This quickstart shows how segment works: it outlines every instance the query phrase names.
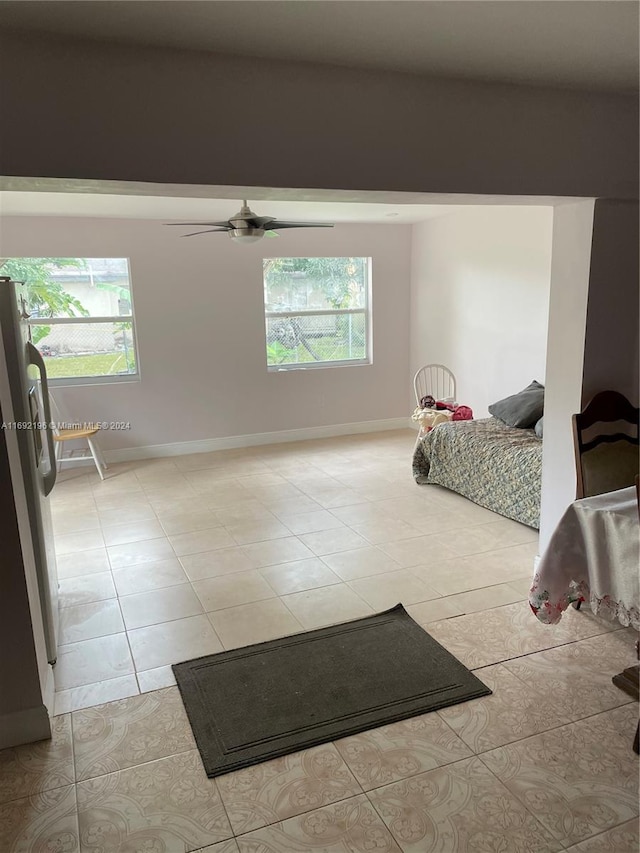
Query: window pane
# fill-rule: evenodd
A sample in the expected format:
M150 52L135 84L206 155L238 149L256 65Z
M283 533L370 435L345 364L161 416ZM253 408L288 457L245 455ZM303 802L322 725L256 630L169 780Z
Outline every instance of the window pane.
M34 318L58 318L78 316L101 317L114 317L132 314L128 260L123 258L20 258L10 260L3 266L3 274L10 274L13 280L25 281L26 299L29 312Z
M368 281L368 258L325 258L268 258L263 260L265 300L265 308L267 312L310 311L366 308Z
M367 357L365 332L366 326L365 312L354 314L316 315L310 314L302 316L267 318L266 325L267 349L267 366L316 363L349 360L363 360Z
M131 322L118 323L64 324L47 326L39 325L31 327L33 342L44 357L48 375L50 379L63 378L128 375L136 373L136 361Z

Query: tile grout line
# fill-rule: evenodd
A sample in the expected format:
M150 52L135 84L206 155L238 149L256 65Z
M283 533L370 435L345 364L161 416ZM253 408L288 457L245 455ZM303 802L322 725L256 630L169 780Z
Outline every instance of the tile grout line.
M607 630L581 638L564 641L553 646L549 646L525 652L514 656L483 664L476 667L467 667L470 671L475 672L488 667L531 656L534 654L538 654L555 649L573 645L595 637L603 636L616 633L619 630L626 630L623 626L619 629ZM460 615L477 615L477 613L484 613L488 611L476 611L475 613L467 614L461 614L457 616L448 617L447 619L436 621L448 621L459 618ZM505 606L512 606L516 602L512 602L511 605L502 605Z
M371 793L371 790L379 790L385 786L381 786L377 789L371 789L370 791L364 792L368 802L387 830L389 834L402 852L402 848L400 846L400 842L396 838L394 834L389 827L384 819L384 818L374 803L369 796L369 793ZM402 781L401 779L396 781ZM388 784L394 784L393 782ZM411 778L416 778L414 777L408 777ZM457 763L456 761L452 763ZM437 769L436 767L432 769ZM429 772L428 770L424 772Z
M85 784L94 780L123 773L150 765L160 761L164 761L182 755L186 755L192 753L197 753L200 758L200 754L196 744L191 749L187 749L166 755L126 767L120 767L119 769L93 775L83 779L77 779L75 783L77 785ZM80 709L80 712L84 710L92 710L90 709ZM178 689L177 688L162 688L165 689ZM131 699L136 697L127 697Z
M585 844L583 843L588 842L601 837L622 827L628 823L637 823L637 815L636 817L610 827L604 830L579 841L580 842L570 842L568 847L563 847L563 850L570 850L573 846ZM623 853L623 851L619 852Z
M556 838L552 831L546 827L539 817L532 812L525 801L517 794L510 789L491 769L482 758L482 754L476 756L481 762L483 766L496 780L501 787L508 791L511 796L515 798L530 816L543 830L551 835L553 840L564 848L564 846L560 840ZM526 740L529 738L525 738L521 740Z
M489 772L516 798L530 815L547 831L554 835L542 822L539 817L530 810L524 798L519 793L513 792L487 764L483 757L487 753L512 747L516 744L539 737L567 726L574 726L591 718L617 710L613 708L604 711L600 711L579 720L567 722L561 725L555 726L548 730L528 736L517 741L485 751L476 755ZM578 841L570 841L569 847L589 840L594 836L588 836ZM553 836L554 841L562 845L563 849L567 849L562 841ZM598 832L596 835L603 834Z
M122 618L127 645L133 669L133 674L138 690L138 695L142 695L142 691L138 675L137 665L134 657L129 634L124 617L124 614L120 600L120 596L118 594L118 604Z
M246 831L234 834L233 838L242 838L251 834L287 821L302 817L307 814L337 805L359 797L366 796L366 792L362 790L360 792L331 802L320 805L316 805L290 816L286 818L279 818L270 822ZM194 853L198 853L197 849ZM358 785L359 783L355 780Z
M229 836L235 840L236 836L232 821L231 821L227 807L216 780L214 776L210 778L213 783L219 799L228 824L230 830L233 835ZM197 850L193 852L197 853ZM198 752L199 756L201 754ZM205 773L206 776L206 770ZM206 846L205 849L206 852Z
M13 797L8 800L4 800L0 802L0 811L6 806L24 800L28 800L33 797L37 797L63 788L67 788L76 787L77 783L75 780L75 765L74 767L74 781L50 786L38 791L32 791L17 797ZM12 749L12 747L8 747L7 749Z

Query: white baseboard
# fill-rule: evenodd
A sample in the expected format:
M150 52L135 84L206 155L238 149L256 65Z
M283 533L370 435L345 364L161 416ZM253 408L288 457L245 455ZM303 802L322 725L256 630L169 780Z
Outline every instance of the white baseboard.
M173 443L116 449L104 452L106 461L115 463L140 459L168 457L198 453L307 440L411 428L414 423L408 418L388 419L277 431ZM89 459L88 464L93 465L93 461Z

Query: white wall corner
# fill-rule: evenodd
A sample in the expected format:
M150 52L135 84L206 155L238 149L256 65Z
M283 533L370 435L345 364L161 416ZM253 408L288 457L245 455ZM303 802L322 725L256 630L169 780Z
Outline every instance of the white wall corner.
M533 378L543 382L545 370L552 248L553 209L550 205L530 206L485 205L461 207L454 212L415 225L412 230L410 368L414 371L426 363L444 363L457 377L457 401L471 406L477 418L487 417L490 403L523 389Z

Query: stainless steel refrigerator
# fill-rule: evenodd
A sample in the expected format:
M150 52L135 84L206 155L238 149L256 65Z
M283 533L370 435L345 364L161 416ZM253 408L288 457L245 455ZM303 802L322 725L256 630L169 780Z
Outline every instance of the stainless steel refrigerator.
M58 584L49 496L55 484L56 467L46 368L41 355L31 341L27 320L28 316L23 284L0 276L0 326L3 351L0 355L6 363L13 422L5 423L3 428L15 430L26 497L31 544L34 554L48 661L54 664L57 656L58 626ZM2 488L8 488L9 484L3 483Z

